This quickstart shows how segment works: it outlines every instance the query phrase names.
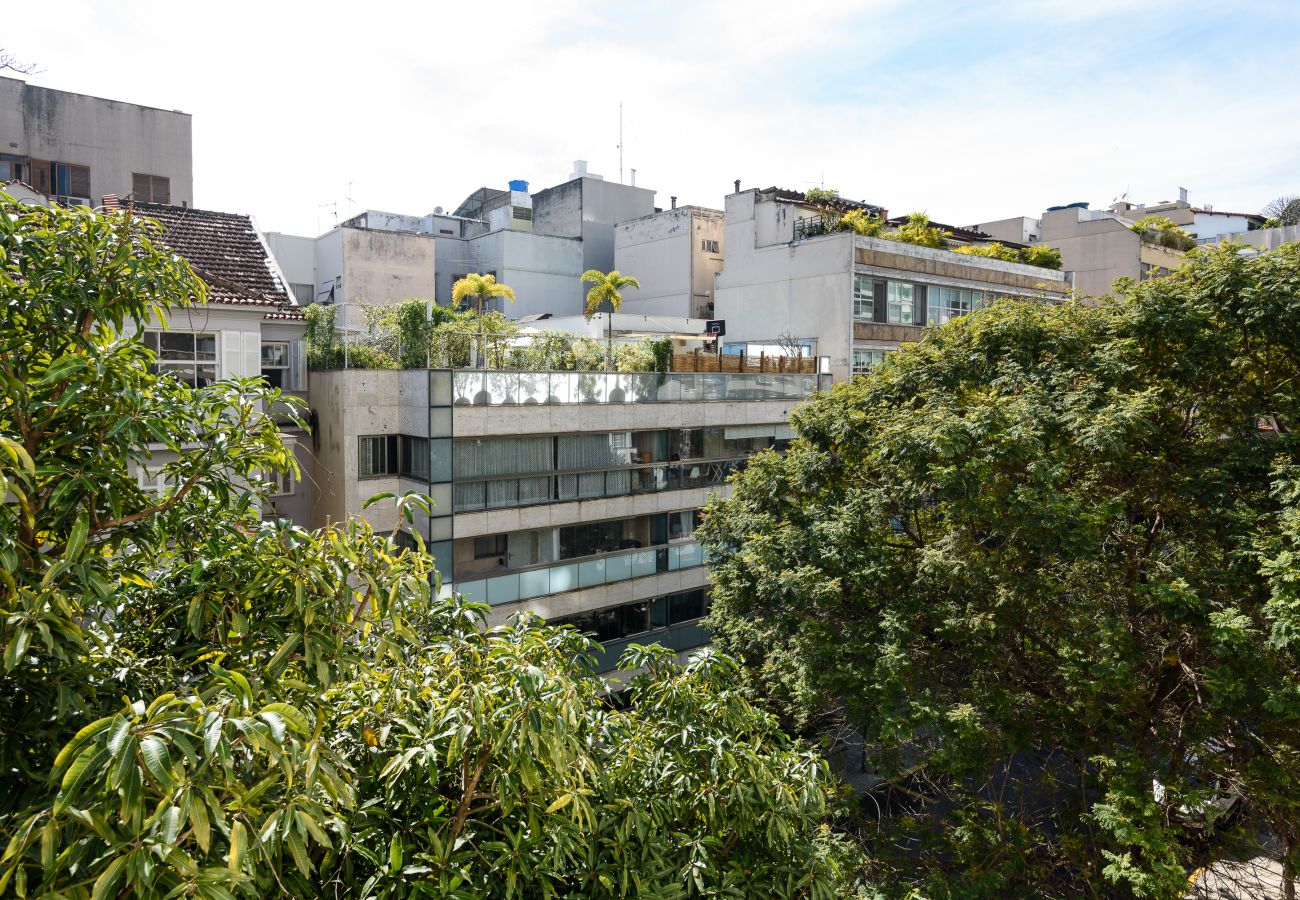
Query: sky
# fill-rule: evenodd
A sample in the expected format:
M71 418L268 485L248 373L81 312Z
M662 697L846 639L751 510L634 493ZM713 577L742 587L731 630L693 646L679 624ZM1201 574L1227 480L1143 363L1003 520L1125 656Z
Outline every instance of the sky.
M1253 212L1278 195L1300 191L1300 2L1267 0L1243 4L1190 0L1005 0L981 3L904 0L597 3L574 0L397 3L386 0L191 3L42 1L39 13L7 22L0 47L37 67L29 83L192 113L196 206L254 214L262 229L312 235L367 207L414 214L454 208L474 189L523 178L535 191L564 181L578 158L611 181L619 178L619 108L622 103L623 178L657 191L656 202L720 207L738 178L744 187L829 187L900 214L920 210L952 226L1041 212L1046 206L1081 201L1103 207L1122 196L1148 203L1174 199L1185 186L1194 205Z

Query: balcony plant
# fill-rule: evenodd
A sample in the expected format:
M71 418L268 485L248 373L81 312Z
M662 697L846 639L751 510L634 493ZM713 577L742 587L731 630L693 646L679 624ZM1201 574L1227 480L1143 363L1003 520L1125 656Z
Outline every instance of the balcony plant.
M1150 215L1138 220L1129 227L1144 241L1177 251L1189 251L1197 245L1194 236L1164 216Z

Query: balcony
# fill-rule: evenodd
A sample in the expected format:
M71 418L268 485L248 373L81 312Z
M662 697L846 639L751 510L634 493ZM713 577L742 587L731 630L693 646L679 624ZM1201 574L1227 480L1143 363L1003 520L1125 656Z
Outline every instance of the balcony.
M720 486L734 473L743 469L748 457L712 460L697 460L536 474L505 478L486 478L456 481L453 491L453 511L459 513L524 506L646 494Z
M519 569L497 576L455 583L455 590L471 600L496 605L526 600L645 577L704 565L706 561L703 549L694 541L687 540L653 548L622 551L572 560L557 564L546 564Z
M718 373L612 373L470 370L455 370L451 373L453 406L524 406L578 404L629 404L706 401L775 400L802 400L812 395L819 387L819 375L809 373L724 374Z

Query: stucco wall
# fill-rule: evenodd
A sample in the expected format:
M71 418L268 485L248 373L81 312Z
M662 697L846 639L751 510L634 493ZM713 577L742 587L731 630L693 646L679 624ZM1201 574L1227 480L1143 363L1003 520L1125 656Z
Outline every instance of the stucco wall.
M584 289L580 281L582 270L582 243L576 239L523 231L501 230L476 238L470 242L481 259L483 271L496 271L497 280L512 287L516 296L516 302L498 301L497 307L512 319L541 312L557 316L581 314Z
M17 79L0 78L0 145L8 152L40 159L89 166L92 201L109 192L124 196L133 191L133 172L169 177L171 204L193 205L192 123L190 114L34 86Z

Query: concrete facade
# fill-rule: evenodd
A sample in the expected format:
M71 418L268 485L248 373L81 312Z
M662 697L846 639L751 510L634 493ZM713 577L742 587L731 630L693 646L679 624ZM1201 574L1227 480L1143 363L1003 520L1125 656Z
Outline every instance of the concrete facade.
M1073 273L1075 291L1083 297L1100 297L1110 293L1116 279L1123 277L1137 280L1177 268L1184 258L1181 252L1145 242L1129 227L1146 212L1139 210L1121 213L1075 207L1046 211L1041 219L1040 242L1060 250L1064 269Z
M722 271L725 239L724 216L721 211L689 206L666 210L616 225L615 234L615 252L614 267L624 274L637 277L642 287L624 294L623 312L709 319L713 312L715 277Z
M115 194L123 198L134 193L136 173L166 179L167 194L137 199L193 206L192 122L189 114L35 86L17 78L0 77L0 169L8 169L4 164L23 167L17 178L47 195L69 197L68 202L84 202L98 206L101 195ZM71 183L60 183L61 173L51 170L51 164L89 168L87 180L77 174ZM0 170L0 181L11 180Z
M604 272L615 268L615 225L654 213L655 191L589 177L579 177L533 195L533 232L582 239L582 270L597 269Z

